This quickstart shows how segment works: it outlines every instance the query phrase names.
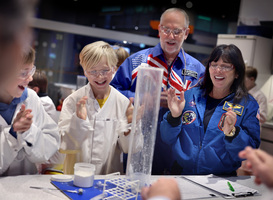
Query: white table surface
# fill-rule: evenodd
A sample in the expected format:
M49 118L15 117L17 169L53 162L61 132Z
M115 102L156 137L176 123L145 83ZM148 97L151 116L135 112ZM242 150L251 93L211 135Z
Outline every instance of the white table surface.
M11 200L30 200L34 199L43 200L49 200L47 199L53 200L68 199L64 194L57 190L45 190L33 189L29 186L36 186L48 188L55 188L50 182L51 175L24 175L22 176L18 176L0 177L0 199ZM231 181L235 181L240 184L250 187L259 191L262 196L256 196L241 198L239 199L263 199L267 196L268 190L264 185L257 186L254 182L254 176L241 176L239 177L227 177ZM156 180L161 176L152 176L152 181ZM216 198L211 198L216 200L221 199L225 199L221 197L214 197ZM99 179L103 178L103 176L96 176L95 178Z

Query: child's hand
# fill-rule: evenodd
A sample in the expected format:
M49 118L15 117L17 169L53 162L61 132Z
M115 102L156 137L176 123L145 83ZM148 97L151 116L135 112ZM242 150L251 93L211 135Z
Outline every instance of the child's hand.
M79 117L81 119L86 120L87 116L86 102L88 97L86 96L83 97L77 102L76 107L76 111L77 117Z
M130 100L130 102L127 108L126 113L127 121L128 123L132 123L133 114L133 110L134 108L132 104L134 100L134 98L132 97L128 100Z
M16 132L23 132L27 131L31 127L33 115L31 114L32 110L30 109L26 109L24 104L23 103L19 112L16 116L16 119L15 117L12 127L13 125L13 130Z
M134 100L134 99L132 96L130 99L130 102L127 108L126 113L127 121L128 123L132 123L133 114L133 110L134 108L132 104ZM129 135L130 131L129 129L128 131L124 133L125 136Z

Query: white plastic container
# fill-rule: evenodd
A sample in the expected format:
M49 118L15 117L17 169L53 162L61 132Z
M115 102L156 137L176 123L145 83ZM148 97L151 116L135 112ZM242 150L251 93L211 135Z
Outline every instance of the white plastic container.
M74 180L73 184L76 186L81 187L92 187L93 185L95 169L95 165L88 163L75 163L74 168Z

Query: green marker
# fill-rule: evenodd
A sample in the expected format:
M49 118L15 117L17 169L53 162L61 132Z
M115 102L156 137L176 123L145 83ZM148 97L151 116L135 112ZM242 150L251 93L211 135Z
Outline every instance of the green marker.
M233 187L229 181L228 180L227 184L230 190L230 191L234 192L235 191Z

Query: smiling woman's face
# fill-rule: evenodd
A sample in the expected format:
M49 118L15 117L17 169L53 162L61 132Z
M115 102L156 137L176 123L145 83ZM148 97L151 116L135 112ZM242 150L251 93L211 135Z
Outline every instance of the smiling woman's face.
M227 91L229 94L231 86L233 84L234 80L237 76L237 75L234 68L231 63L227 63L222 60L222 58L218 58L220 59L216 62L212 61L209 68L210 77L212 81L213 85L213 89L216 89L220 91ZM222 70L224 69L230 69L228 70Z

